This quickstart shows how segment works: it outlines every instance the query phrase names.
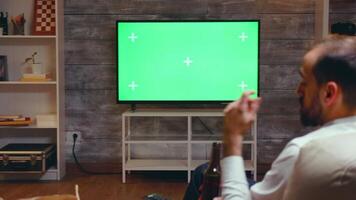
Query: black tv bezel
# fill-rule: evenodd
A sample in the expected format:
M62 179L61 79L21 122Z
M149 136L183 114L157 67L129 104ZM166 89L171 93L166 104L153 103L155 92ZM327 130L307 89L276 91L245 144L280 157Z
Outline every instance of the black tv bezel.
M119 66L118 49L119 45L118 41L119 37L118 26L119 22L126 22L141 23L150 22L148 23L157 22L174 22L178 23L183 22L257 22L258 28L258 53L257 60L258 58L257 64L258 62L257 71L258 69L257 80L258 80L257 87L258 87L256 92L258 97L260 96L260 31L261 33L260 26L260 19L250 19L248 20L116 20L115 38L116 53L115 58L116 56L116 104L129 104L133 105L140 104L176 104L174 105L181 104L209 104L213 105L226 104L231 102L234 100L228 101L223 100L219 101L213 100L212 101L204 100L197 100L193 101L189 100L185 101L186 100L166 100L162 101L162 100L157 101L153 100L145 100L147 101L139 100L127 100L123 101L119 100L119 83L118 76Z

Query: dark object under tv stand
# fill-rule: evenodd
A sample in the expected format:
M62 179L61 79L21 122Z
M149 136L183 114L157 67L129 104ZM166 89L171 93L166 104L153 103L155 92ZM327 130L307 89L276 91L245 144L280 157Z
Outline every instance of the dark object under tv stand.
M130 108L132 112L136 111L136 107L137 109L136 104L130 104Z

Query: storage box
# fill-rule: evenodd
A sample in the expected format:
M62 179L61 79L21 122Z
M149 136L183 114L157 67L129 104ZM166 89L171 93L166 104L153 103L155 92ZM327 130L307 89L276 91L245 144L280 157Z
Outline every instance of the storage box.
M56 163L56 149L54 144L9 144L0 149L0 173L17 173L21 172L32 173L44 173L45 171Z
M49 114L47 115L36 115L37 126L40 127L46 127L50 128L54 127L53 128L57 127L57 115L55 114Z

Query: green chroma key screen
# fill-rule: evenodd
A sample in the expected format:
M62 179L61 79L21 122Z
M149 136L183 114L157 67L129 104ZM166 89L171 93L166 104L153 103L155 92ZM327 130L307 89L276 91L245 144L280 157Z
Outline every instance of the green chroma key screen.
M163 21L117 21L118 77L118 102L128 103L147 102L227 102L237 99L243 91L250 90L258 91L259 71L259 21L185 21L174 22Z

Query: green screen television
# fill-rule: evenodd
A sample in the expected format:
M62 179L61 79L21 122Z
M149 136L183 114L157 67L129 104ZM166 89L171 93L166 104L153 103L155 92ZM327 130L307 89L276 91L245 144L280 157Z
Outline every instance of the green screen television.
M259 86L259 20L239 21L139 21L120 21L116 21L117 29L117 103L139 104L162 103L189 103L216 104L230 102L240 97L243 91L250 90L257 91L254 97L258 96Z

